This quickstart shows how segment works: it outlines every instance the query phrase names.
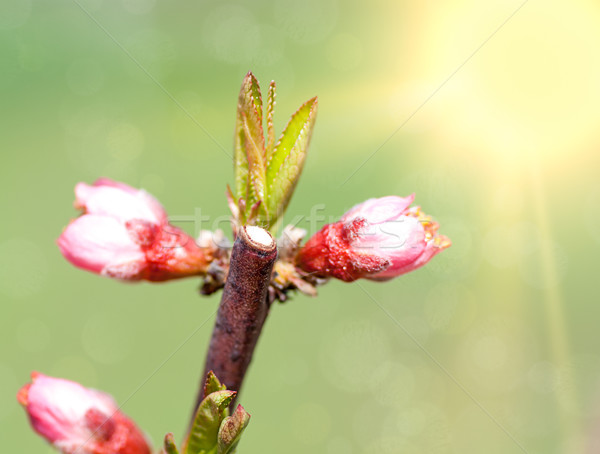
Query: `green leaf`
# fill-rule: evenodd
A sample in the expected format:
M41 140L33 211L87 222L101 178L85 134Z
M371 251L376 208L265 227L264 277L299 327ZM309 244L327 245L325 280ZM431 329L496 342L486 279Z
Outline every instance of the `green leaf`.
M218 443L217 454L230 454L234 453L238 443L244 430L248 424L250 419L250 414L246 412L242 406L238 405L232 416L226 417L222 422L218 434Z
M253 191L251 191L252 196L249 195L246 201L247 207L251 204L265 200L266 196L265 192L266 178L264 140L262 136L262 126L261 124L260 138L256 132L256 125L246 113L242 111L243 128L245 135L245 146L247 154L248 170L248 177L252 186ZM259 142L262 138L263 142Z
M244 78L238 98L234 144L234 166L235 186L237 197L247 199L251 196L251 188L248 179L247 135L244 126L244 114L246 117L249 131L252 139L260 149L264 150L264 136L262 124L262 101L260 88L257 80L250 71ZM247 200L247 205L253 204Z
M179 454L179 452L174 441L173 435L172 433L168 433L165 437L164 442L164 450L166 454Z
M226 390L226 385L222 384L221 383L213 372L212 370L208 372L204 388L204 396L208 396L214 392Z
M210 393L200 404L197 411L189 434L184 445L184 454L207 454L216 452L218 432L228 406L236 394L234 391L223 390Z
M275 145L275 134L273 118L275 105L276 93L276 86L275 81L271 81L268 92L267 101L267 115L266 113L267 130L266 160L269 161L272 155Z
M285 210L291 198L303 167L317 112L317 97L313 98L302 105L289 121L280 139L276 142L273 118L276 100L276 85L274 81L270 82L266 103L266 140L263 125L263 105L259 83L250 71L244 79L238 99L234 146L234 158L235 192L228 191L228 201L235 221L238 225L246 223L270 228L274 226Z
M262 206L262 201L258 201L253 205L250 208L246 217L246 223L249 225L256 225L257 221L262 224L266 225L266 217L265 213L266 213L264 209L261 210Z
M302 170L316 117L318 102L316 96L302 105L292 116L267 163L266 179L268 196L267 209L271 216L270 225L274 224L283 213L289 202Z
M229 208L231 212L233 219L238 220L243 224L245 220L239 216L244 214L240 210L239 205L229 185L227 185L226 190L226 196Z

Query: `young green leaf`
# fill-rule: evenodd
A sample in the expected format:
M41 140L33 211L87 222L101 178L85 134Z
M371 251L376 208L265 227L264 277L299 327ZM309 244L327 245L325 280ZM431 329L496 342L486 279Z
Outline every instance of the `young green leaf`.
M316 96L302 105L292 116L268 161L266 177L268 197L267 202L267 210L271 214L270 225L274 224L284 211L292 195L302 170L316 117L318 104Z
M184 454L207 454L213 452L217 445L217 438L220 425L226 415L226 411L228 406L236 394L234 391L222 390L209 394L200 404L197 411L189 434L185 442L183 450Z
M247 156L245 150L245 135L241 116L238 111L238 117L236 121L234 144L234 168L235 188L236 194L238 199L243 199L247 197L248 183L248 169Z
M204 388L204 396L208 396L214 392L226 390L226 385L222 384L221 383L213 372L214 371L210 370L207 375Z
M226 196L229 208L231 212L233 219L243 224L245 220L239 216L244 213L240 213L239 205L229 185L227 185L226 190Z
M262 125L261 128L261 135L259 136L256 131L256 125L245 112L242 112L243 127L245 135L245 145L247 154L248 170L248 177L252 186L252 191L253 197L248 198L247 203L254 202L264 201L266 197L265 184L266 175L265 168L264 142L259 142L262 138Z
M264 136L262 124L263 113L262 112L262 101L260 88L257 80L250 71L244 78L238 98L234 144L234 170L236 194L238 198L248 198L251 188L248 179L247 135L244 129L244 120L243 116L245 113L252 140L264 151Z
M165 437L164 442L164 450L165 454L179 454L179 452L176 446L173 435L172 433L168 433Z
M261 210L262 206L262 201L258 201L253 205L250 208L246 217L246 223L249 225L257 225L257 221L264 225L266 221L265 210Z
M273 118L276 98L276 86L275 81L271 81L268 92L267 101L267 112L266 114L267 132L266 159L267 163L269 161L274 149L275 145L275 134Z
M246 412L242 406L238 405L232 416L226 417L222 422L218 434L218 441L217 454L230 454L234 453L238 443L244 430L248 424L250 419L250 414Z

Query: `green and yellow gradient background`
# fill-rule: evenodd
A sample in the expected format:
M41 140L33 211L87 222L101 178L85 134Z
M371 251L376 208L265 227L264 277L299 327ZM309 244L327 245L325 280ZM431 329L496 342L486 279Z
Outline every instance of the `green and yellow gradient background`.
M52 450L31 432L14 396L32 370L69 378L111 393L157 444L168 430L180 439L186 426L219 297L199 298L195 279L158 285L125 285L72 268L60 255L54 241L76 212L72 207L74 183L105 176L149 189L191 234L228 214L223 190L232 177L230 154L237 92L244 74L251 68L265 87L271 78L279 83L276 122L280 131L292 110L314 94L320 95L319 115L305 170L286 218L316 212L333 217L368 197L416 192L416 202L437 219L454 244L423 269L385 284L330 282L315 300L300 295L272 311L240 401L253 416L239 453L544 453L600 452L600 319L597 258L600 248L600 3L590 0L528 2L517 11L521 0L388 1L292 0L251 2L120 0L41 1L3 0L0 4L1 191L0 284L0 439L4 453L46 453ZM172 95L176 103L127 55L121 46ZM313 231L324 223L305 220L298 224ZM202 226L192 220L211 215Z

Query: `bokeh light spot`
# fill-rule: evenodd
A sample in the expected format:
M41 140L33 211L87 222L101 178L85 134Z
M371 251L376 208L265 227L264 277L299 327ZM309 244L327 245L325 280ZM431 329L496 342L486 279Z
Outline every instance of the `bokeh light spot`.
M324 339L321 350L321 363L326 377L330 380L332 384L346 391L364 392L365 383L369 383L371 376L371 371L388 358L389 346L385 333L375 325L367 321L345 321L334 325Z
M203 39L206 46L215 58L230 64L237 64L248 63L257 57L261 44L261 29L252 13L242 6L232 5L218 7L206 16L202 32Z
M327 56L332 67L341 71L347 71L356 68L360 63L363 55L362 44L357 38L350 34L346 33L342 33L334 36L328 43L327 48Z
M96 387L98 380L98 373L95 367L86 357L70 355L58 359L50 372L51 376L61 377L78 382L88 387Z
M0 292L11 298L18 299L26 298L36 294L42 289L48 276L47 261L40 247L28 240L19 238L13 238L0 243Z
M85 351L94 361L103 364L113 364L118 363L127 358L130 353L132 346L132 330L131 322L122 319L118 313L108 314L99 313L91 317L84 325L82 331L82 344Z
M32 6L31 0L3 0L0 4L0 29L7 30L14 29L19 27L26 23L29 18L31 12Z
M326 438L329 433L331 426L331 418L326 408L320 404L312 402L308 402L302 404L294 410L291 416L291 424L294 429L294 434L299 442L308 445L320 445Z
M120 123L112 127L107 136L107 147L111 155L115 158L122 161L129 161L133 160L141 155L144 147L144 137L142 132L136 127L128 123Z
M93 94L100 90L104 82L104 72L101 66L97 61L90 59L81 59L73 62L69 67L66 73L67 82L72 92L76 94L85 96Z
M131 13L137 15L142 15L150 13L154 8L156 4L156 0L123 0L123 5L126 10Z
M51 339L51 333L46 323L38 319L26 319L19 323L16 330L17 338L20 347L24 350L31 353L38 353L44 351L49 347Z
M14 371L7 365L0 363L0 390L3 390L0 393L0 421L10 416L12 412L17 406L15 396L19 388Z

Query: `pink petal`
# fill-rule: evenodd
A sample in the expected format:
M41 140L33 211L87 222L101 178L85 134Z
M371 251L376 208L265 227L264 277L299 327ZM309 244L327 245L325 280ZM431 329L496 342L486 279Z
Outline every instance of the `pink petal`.
M146 203L155 216L159 221L159 223L166 222L167 218L167 213L157 199L143 189L136 189L124 183L115 181L108 178L103 177L98 179L94 182L94 186L107 186L117 188L135 195Z
M105 267L130 262L145 262L145 256L138 245L134 242L123 224L111 217L89 214L78 218L69 224L58 240L58 245L62 253L73 265L99 274Z
M105 186L117 188L129 193L134 194L138 192L138 189L130 186L124 183L115 181L105 177L101 177L96 180L93 184L94 187Z
M429 241L421 254L413 261L402 266L394 267L394 270L386 269L385 271L368 278L374 280L386 280L415 270L425 265L437 254L446 248L435 245L434 241Z
M399 218L414 200L414 193L407 197L389 196L369 199L362 203L355 206L340 218L343 222L347 222L357 217L363 217L371 224L376 224L390 220Z
M167 215L158 201L145 191L132 188L124 184L104 179L98 181L92 186L85 183L78 183L75 188L76 199L75 206L85 209L86 213L109 216L124 222L135 219L140 219L159 224L166 222Z
M145 261L135 260L134 260L123 263L109 264L102 270L101 274L104 276L116 279L125 280L138 280L144 278L144 272L146 269L146 265Z
M383 273L391 275L398 269L407 265L417 259L423 252L426 246L424 229L421 224L416 218L403 216L397 220L369 226L352 245L352 247L384 257L390 262L390 265Z
M149 193L143 189L138 190L138 198L146 204L148 208L153 214L158 224L162 224L167 223L168 216L165 210L159 201L153 196Z

